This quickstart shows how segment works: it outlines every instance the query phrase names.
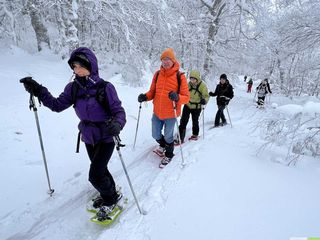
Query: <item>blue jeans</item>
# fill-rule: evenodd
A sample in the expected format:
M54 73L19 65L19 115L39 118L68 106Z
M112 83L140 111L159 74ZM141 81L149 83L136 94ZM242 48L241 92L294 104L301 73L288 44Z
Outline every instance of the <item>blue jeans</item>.
M164 139L167 144L169 144L173 143L174 139L173 135L174 133L174 128L176 121L176 119L174 118L162 119L164 120L159 119L155 114L153 114L152 119L152 136L155 140L159 141L162 137L162 130L164 125Z
M172 158L174 155L174 137L173 137L175 122L176 124L176 119L174 118L170 118L162 120L158 118L155 114L153 114L152 121L152 136L160 145L160 146L165 148L165 156L168 158ZM164 135L162 135L162 130L164 126Z

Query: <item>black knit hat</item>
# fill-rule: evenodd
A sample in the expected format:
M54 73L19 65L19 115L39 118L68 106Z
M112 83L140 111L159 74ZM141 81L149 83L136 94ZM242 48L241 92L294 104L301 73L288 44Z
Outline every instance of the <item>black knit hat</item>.
M70 66L72 70L75 67L72 65L76 64L79 64L81 66L87 69L87 70L91 72L91 64L87 57L83 54L77 54L73 55L68 61L68 63Z
M220 79L224 79L227 80L227 75L225 74L221 74Z

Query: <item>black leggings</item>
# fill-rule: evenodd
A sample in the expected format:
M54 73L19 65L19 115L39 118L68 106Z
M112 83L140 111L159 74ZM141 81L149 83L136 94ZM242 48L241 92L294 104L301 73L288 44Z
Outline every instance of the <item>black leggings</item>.
M222 122L222 123L226 123L226 119L223 110L224 112L224 110L226 106L227 105L221 104L223 105L218 105L218 108L215 119L215 126L219 126L220 122L220 118Z
M184 141L185 135L186 127L188 123L190 115L191 113L192 121L192 135L194 135L198 136L199 132L199 118L201 111L201 109L191 109L186 105L184 105L182 115L180 121L179 129L180 137L182 142Z
M115 183L113 178L109 171L107 166L109 161L111 157L115 146L114 142L109 143L105 143L101 142L94 145L86 144L87 152L91 162L90 166L89 175L89 180L91 183L100 194L103 199L107 205L113 205L116 201L118 196L116 192Z

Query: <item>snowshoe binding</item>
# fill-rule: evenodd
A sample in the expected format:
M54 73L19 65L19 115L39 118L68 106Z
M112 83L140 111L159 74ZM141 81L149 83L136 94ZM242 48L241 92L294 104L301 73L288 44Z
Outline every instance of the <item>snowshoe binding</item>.
M90 220L95 223L102 225L107 226L113 223L117 218L123 211L126 204L127 204L128 200L123 197L121 193L118 197L117 201L115 204L109 205L110 206L104 205L100 206L95 214Z
M164 157L165 155L165 148L160 146L158 148L153 150L153 152L159 156L160 157Z
M199 139L199 136L197 135L192 135L191 138L190 136L188 140L192 140L195 141Z
M165 156L161 161L159 165L159 169L160 167L161 169L165 167L165 166L171 162L172 158L169 158Z

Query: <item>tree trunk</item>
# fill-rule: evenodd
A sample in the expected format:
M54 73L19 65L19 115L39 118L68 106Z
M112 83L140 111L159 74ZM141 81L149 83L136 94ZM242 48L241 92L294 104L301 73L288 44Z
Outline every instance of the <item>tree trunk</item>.
M281 61L280 59L279 52L280 51L276 50L277 62L277 67L279 71L280 88L282 90L284 90L284 79L285 73L281 65Z
M65 29L65 33L67 45L69 52L69 53L79 46L78 30L75 25L76 19L74 19L72 11L72 5L70 1L68 1L62 5L62 18L64 23ZM72 21L74 20L75 22Z
M31 19L31 24L35 32L36 36L38 51L40 51L42 50L44 46L47 46L50 50L50 42L48 34L47 29L43 23L42 18L42 16L39 10L40 9L37 9L35 5L30 2L32 1L28 1L27 3L27 7L28 13Z
M219 24L221 17L222 12L226 5L225 0L215 0L212 6L211 6L206 2L202 0L201 0L202 4L207 8L211 16L210 15L209 24L208 35L206 43L205 57L203 66L204 74L203 73L204 78L208 77L213 67L213 45L215 40L215 36L217 35L219 28Z

